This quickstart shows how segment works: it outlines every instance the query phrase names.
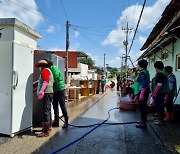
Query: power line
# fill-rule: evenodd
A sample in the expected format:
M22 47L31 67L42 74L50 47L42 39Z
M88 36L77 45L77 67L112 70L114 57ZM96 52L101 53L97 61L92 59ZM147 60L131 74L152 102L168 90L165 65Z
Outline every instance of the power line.
M133 44L137 31L137 30L139 26L139 25L142 15L146 2L146 0L144 0L143 6L139 17L135 31L131 44L129 49L128 54L129 54Z
M124 29L126 36L126 40L123 41L123 43L125 47L125 58L124 56L125 60L125 69L126 79L128 79L128 74L127 73L128 69L127 66L128 54L128 50L127 52L128 48L127 50L128 44L128 36L132 29L133 28L129 29L128 24L127 22L127 27L126 28L122 28L123 31Z
M97 47L101 50L105 51L109 51L108 50L101 47L95 42L88 37L84 34L80 33L80 36L84 37L84 38L90 42L92 42L90 43ZM73 28L73 30L74 30L74 29Z
M60 0L61 5L64 13L67 20L68 22L68 17L64 6L62 0Z
M117 25L113 25L101 26L92 27L80 26L71 24L72 26L80 28L83 28L88 29L86 28L93 29L102 28L115 27Z
M79 28L78 31L80 31L80 32L92 35L99 36L107 36L109 34L106 34L110 32L102 33L104 32L93 32L95 33L87 31L83 29L80 30ZM76 31L78 29L73 29ZM116 35L111 35L114 36L118 36ZM99 34L98 35L98 33L99 33Z
M62 25L63 24L59 22L59 19L57 19L42 12L40 12L34 8L26 4L21 2L22 1L16 0L15 1L19 2L17 3L15 2L11 0L7 0L14 4L32 13L41 17L42 17L43 14L45 19L46 18L52 21ZM29 7L30 8L31 8L37 12L35 12L19 4L18 3L20 3Z

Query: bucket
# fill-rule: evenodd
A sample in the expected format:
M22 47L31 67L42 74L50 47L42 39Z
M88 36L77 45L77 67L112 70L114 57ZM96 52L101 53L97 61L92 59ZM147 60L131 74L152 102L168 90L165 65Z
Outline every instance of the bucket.
M137 103L132 103L130 104L124 103L120 101L119 103L119 107L122 109L132 110L136 110L137 106Z

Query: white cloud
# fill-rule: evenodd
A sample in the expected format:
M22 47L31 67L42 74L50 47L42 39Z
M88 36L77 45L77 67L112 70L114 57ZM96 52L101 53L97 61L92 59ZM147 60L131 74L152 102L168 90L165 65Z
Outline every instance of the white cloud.
M48 33L54 33L56 29L53 25L50 25L46 31Z
M120 29L115 29L117 30L112 30L107 37L101 44L104 45L112 45L118 47L122 47L123 46L122 39L123 41L125 37L125 33Z
M50 33L54 33L60 30L61 30L61 29L60 25L57 24L56 26L52 25L49 26L46 30L46 32L52 34Z
M141 46L145 43L146 39L145 37L139 36L138 40Z
M133 5L127 8L123 11L121 16L117 22L117 28L111 31L107 37L101 44L104 45L110 45L122 48L123 44L123 40L125 40L125 35L123 30L122 32L122 25L125 29L126 27L126 23L128 20L128 27L131 28L135 29L137 23L142 7L142 5L136 4L137 5ZM138 30L149 30L156 24L162 13L164 9L170 1L171 0L158 0L153 4L155 5L145 7L143 13ZM129 35L129 37L132 37L132 35Z
M77 51L79 49L80 45L79 43L75 43L71 45L70 43L70 47L69 50L72 51Z
M43 19L43 18L42 14L38 12L38 9L35 0L17 0L19 1L13 0L9 1L5 0L0 0L0 18L16 18L18 19L29 26L33 28L37 26ZM23 7L20 7L21 6Z
M80 44L79 43L75 43L70 46L69 51L78 51L78 50L80 46ZM54 51L65 51L65 49L60 48L62 47L56 46L55 47L51 47L47 50Z
M107 64L111 67L117 67L117 68L121 66L121 58L119 57L115 57L115 58L107 60L106 59L106 64Z
M74 37L78 37L80 33L78 31L74 31Z
M142 15L139 27L140 30L144 30L152 28L157 22L159 18L160 18L163 11L170 1L171 0L158 0L153 4L155 5L145 7ZM136 25L139 18L140 13L142 8L142 5L136 4L137 5L133 5L125 9L122 13L122 15L117 22L118 28L122 29L121 28L126 26L126 25L127 20L130 28L135 28ZM129 15L130 14L132 15Z
M47 50L52 51L64 51L66 50L61 48L58 46L54 46L56 47L51 47Z

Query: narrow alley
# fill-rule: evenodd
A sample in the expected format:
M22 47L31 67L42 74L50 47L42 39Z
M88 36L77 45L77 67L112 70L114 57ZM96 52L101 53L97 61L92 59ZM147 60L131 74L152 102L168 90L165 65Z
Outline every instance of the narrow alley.
M79 141L73 144L58 153L69 154L95 154L93 153L102 154L119 154L117 153L126 154L140 154L140 153L144 154L163 153L163 154L174 153L167 148L152 127L149 123L147 129L140 129L136 128L134 123L131 124L121 125L102 125L89 134ZM74 120L71 124L76 125L87 125L91 124L100 123L104 121L108 116L108 112L111 108L118 107L117 101L118 97L116 91L109 90L106 95L95 104L86 111L80 116ZM41 148L34 152L38 154L45 153L52 153L61 147L77 139L84 134L89 131L93 127L83 128L75 128L70 126L67 130L62 130L60 131L44 145ZM110 112L110 119L106 122L113 123L128 122L137 121L139 117L138 111L115 109Z

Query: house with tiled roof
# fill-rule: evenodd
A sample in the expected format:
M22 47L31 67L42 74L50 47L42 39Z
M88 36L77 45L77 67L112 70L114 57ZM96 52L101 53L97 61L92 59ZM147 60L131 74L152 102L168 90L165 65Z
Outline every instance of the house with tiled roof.
M180 83L178 79L180 78L180 1L178 0L171 0L171 1L162 14L160 19L151 32L149 36L142 47L141 50L145 50L143 54L138 58L138 60L143 59L147 59L148 63L149 61L148 69L150 72L151 79L153 78L155 74L154 63L156 61L162 61L164 64L164 66L169 66L173 67L173 72L175 75L177 79L177 84L178 88L180 87ZM177 99L176 103L180 104L180 93Z

